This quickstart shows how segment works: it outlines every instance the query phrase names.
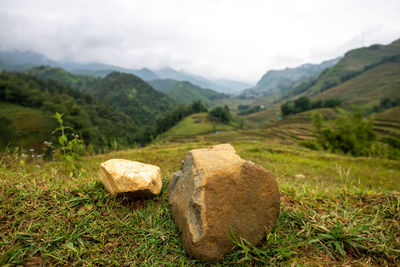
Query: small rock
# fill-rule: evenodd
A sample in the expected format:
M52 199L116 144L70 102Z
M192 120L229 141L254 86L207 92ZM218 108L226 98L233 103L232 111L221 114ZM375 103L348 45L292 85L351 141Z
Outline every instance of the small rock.
M202 149L196 149L189 152L185 159L180 171L175 173L170 186L170 202L173 219L182 233L182 242L187 252L198 259L207 260L216 260L221 258L234 247L232 240L232 231L238 239L244 238L256 246L265 236L265 231L271 231L279 217L280 201L280 196L277 183L272 174L262 167L240 158L230 144L224 144Z
M139 162L120 159L111 159L101 164L101 168L102 182L105 188L111 195L120 194L125 194L134 198L140 198L147 197L159 194L162 186L161 174L160 167Z
M295 175L295 178L305 178L306 176L302 174L299 174Z

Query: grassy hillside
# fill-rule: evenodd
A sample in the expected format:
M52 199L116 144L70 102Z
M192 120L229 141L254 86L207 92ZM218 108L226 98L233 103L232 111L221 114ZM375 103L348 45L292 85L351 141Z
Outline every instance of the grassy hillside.
M42 142L51 138L51 133L54 129L56 125L49 126L49 118L57 112L64 114L64 121L66 126L73 127L85 141L96 146L100 146L105 145L112 140L115 140L122 145L132 144L136 141L137 135L137 128L133 121L124 113L112 109L95 97L85 94L77 90L67 87L61 85L52 80L44 80L31 75L19 73L0 73L0 99L3 103L0 110L5 125L10 124L14 125L15 129L8 128L9 133L4 135L6 127L0 127L0 133L2 136L2 145L6 145L13 140L18 140L11 145L31 145L36 146L38 142ZM49 127L54 128L49 131Z
M361 105L365 107L370 107L374 105L379 105L380 99L387 97L400 96L400 62L386 62L388 63L381 64L339 85L325 91L315 96L316 99L341 98L347 106L356 105Z
M386 60L391 61L391 58L400 56L400 40L398 40L386 46L382 45L374 45L369 47L356 49L350 51L335 65L326 71L318 80L315 85L308 89L305 94L311 96L327 90L348 80L369 69L369 68Z
M208 133L213 133L214 135L216 131L221 131L232 130L240 126L235 122L231 122L227 124L210 120L208 117L208 113L199 113L193 114L188 116L162 135L162 138L171 139L178 139L184 137L191 137L197 135Z
M230 140L240 156L263 166L271 171L278 181L281 194L281 214L273 232L267 235L259 246L253 247L241 242L222 260L212 264L219 265L395 265L399 262L400 204L400 163L396 161L374 158L356 158L331 154L273 141L254 132L224 132L220 135L204 135L201 142L170 143L83 158L82 164L83 175L71 179L60 162L43 163L40 159L30 164L19 164L20 158L15 154L0 160L0 240L0 265L5 264L86 265L186 265L207 266L205 262L200 262L187 255L181 243L179 231L172 221L168 200L168 186L173 173L180 168L181 162L190 149L203 147ZM112 158L122 158L154 164L162 167L163 189L159 196L143 200L132 200L110 196L104 189L100 181L100 163Z
M9 144L25 147L29 146L37 149L41 147L41 143L48 138L50 134L56 127L55 120L50 118L49 114L39 109L35 109L4 102L0 102L0 117L10 119L10 125L2 125L3 131L5 127L12 127L12 136L8 136Z
M185 81L177 81L169 79L163 80L154 80L148 83L151 85L157 90L166 94L177 103L183 105L190 105L194 101L201 100L203 104L209 107L211 106L213 101L224 97L224 95L209 89L205 89L197 86L189 82Z

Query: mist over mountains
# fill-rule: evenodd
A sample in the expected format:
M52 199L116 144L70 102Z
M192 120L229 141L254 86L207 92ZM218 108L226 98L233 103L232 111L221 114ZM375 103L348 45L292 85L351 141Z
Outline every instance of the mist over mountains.
M157 79L171 79L179 81L188 81L197 86L223 93L233 95L238 93L243 90L252 86L252 85L244 82L225 79L210 80L200 76L191 74L168 67L156 70L151 70L147 68L135 69L131 69L100 63L81 63L62 61L54 61L41 54L30 51L18 51L0 51L0 70L15 71L23 71L35 66L47 65L53 67L57 67L62 68L72 73L80 75L87 75L99 77L104 77L115 71L126 73L133 74L146 81L149 81Z

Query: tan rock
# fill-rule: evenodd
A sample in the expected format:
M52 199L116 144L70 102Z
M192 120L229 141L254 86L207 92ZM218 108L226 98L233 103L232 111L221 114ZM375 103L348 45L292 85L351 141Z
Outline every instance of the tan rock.
M237 238L244 238L255 245L263 239L266 231L271 231L279 215L280 202L278 186L276 181L271 173L262 167L240 158L230 144L224 144L204 149L196 149L189 152L184 161L181 170L175 173L170 186L170 203L174 221L182 232L182 242L187 252L194 257L204 260L215 260L221 258L235 246L231 240L231 229L235 234Z
M112 195L119 194L126 194L134 198L141 198L159 194L162 186L161 174L160 167L139 162L120 159L111 159L101 164L101 168L102 182L107 191Z

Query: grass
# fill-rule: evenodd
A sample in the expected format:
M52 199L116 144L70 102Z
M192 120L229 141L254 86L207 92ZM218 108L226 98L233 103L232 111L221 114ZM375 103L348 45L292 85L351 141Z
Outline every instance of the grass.
M233 130L239 126L236 122L224 123L209 120L208 113L200 113L194 114L188 116L173 127L165 133L161 134L163 138L166 139L188 137L209 133L218 131L222 131Z
M228 140L215 140L215 135L204 135L202 140L163 144L87 157L82 162L81 176L71 178L60 162L33 161L29 163L21 163L17 155L6 155L1 159L0 178L0 264L41 263L51 265L172 265L207 265L187 255L180 240L180 233L172 221L168 203L168 185L173 173L179 169L182 160L189 150L214 144ZM376 158L357 158L335 155L319 151L313 151L297 146L278 143L260 133L249 130L232 134L226 133L217 138L229 139L241 157L261 165L272 171L278 181L281 193L281 215L273 232L266 235L261 244L255 247L242 240L232 237L236 245L235 249L222 260L211 264L216 265L236 264L251 265L279 264L286 265L338 265L397 265L400 259L400 193L400 162ZM161 167L164 185L161 194L154 198L134 201L110 196L104 189L100 181L99 163L112 158L122 158L150 163ZM306 178L296 178L296 174L303 174Z
M8 103L0 102L0 116L4 116L10 119L18 134L18 136L14 143L20 146L34 145L48 138L52 129L54 124L50 116L44 113L37 109L34 109Z
M400 62L388 62L371 69L348 81L323 92L314 97L318 99L339 98L344 100L346 105L350 107L353 105L368 106L370 107L375 105L379 105L379 100L383 98L395 96L399 94L400 82Z

